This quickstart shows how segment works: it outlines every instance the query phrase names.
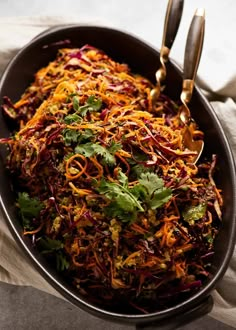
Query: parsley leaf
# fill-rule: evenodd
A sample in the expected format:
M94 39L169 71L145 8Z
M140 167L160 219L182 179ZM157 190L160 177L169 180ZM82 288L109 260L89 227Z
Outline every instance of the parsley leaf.
M194 224L194 221L201 219L205 214L206 212L206 205L207 204L203 203L195 206L190 206L185 209L182 213L183 217L183 219L191 224Z
M41 210L43 209L44 205L36 198L30 198L28 193L24 192L18 194L18 202L23 223L24 228L28 229L32 229L31 222L32 219L38 217Z
M137 192L139 188L139 195L141 192L146 202L149 206L152 209L156 209L164 205L172 196L172 190L164 186L164 181L160 178L154 173L150 173L146 172L148 173L142 173L140 177L138 186L141 185L144 189L141 189L141 187L136 187L136 192ZM144 190L145 188L146 194L146 196L144 196Z

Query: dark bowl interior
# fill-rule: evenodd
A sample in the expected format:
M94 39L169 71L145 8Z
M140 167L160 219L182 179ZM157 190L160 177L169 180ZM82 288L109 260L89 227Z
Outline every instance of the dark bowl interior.
M233 158L223 130L213 110L200 92L196 87L190 106L192 115L205 134L205 145L203 157L215 154L219 155L217 183L222 189L224 201L223 226L215 245L215 256L213 260L212 271L213 277L202 290L186 301L170 309L149 315L130 315L123 311L112 312L103 309L103 306L96 306L92 305L82 297L78 296L74 289L66 284L34 249L27 237L22 237L22 229L18 222L14 202L14 195L11 190L10 180L4 168L4 160L6 156L6 149L1 146L0 151L1 160L0 165L0 193L3 210L9 225L20 245L31 259L33 264L48 281L63 295L71 302L96 315L108 317L118 321L135 322L148 318L152 320L161 319L185 311L199 303L208 295L225 272L232 254L235 238L235 174ZM17 101L25 89L32 81L37 70L46 65L49 61L54 59L58 49L64 47L54 43L68 39L72 42L68 47L79 47L85 44L90 44L103 50L116 61L128 63L133 71L141 74L153 81L155 77L154 73L159 66L159 53L145 43L126 33L102 27L76 26L66 26L54 28L37 37L19 52L17 56L11 61L2 77L0 85L0 99L7 94L13 101ZM175 63L171 62L167 66L167 77L165 93L173 99L178 100L180 95L182 82L182 72ZM0 114L0 137L8 136L11 131Z

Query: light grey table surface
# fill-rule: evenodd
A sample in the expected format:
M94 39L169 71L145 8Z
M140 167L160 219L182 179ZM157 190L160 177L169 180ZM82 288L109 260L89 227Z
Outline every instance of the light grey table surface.
M125 30L138 36L158 48L161 44L163 24L167 0L102 0L98 1L94 0L13 0L0 0L0 21L14 16L16 21L21 16L45 16L70 17L73 22L105 25ZM0 283L0 329L4 330L19 329L82 329L113 330L131 329L131 327L109 323L95 318L59 299L31 288L16 287ZM207 12L207 25L214 26L214 29L206 30L206 39L218 38L217 42L229 46L220 28L221 18L227 5L227 23L228 29L236 27L234 19L236 12L236 1L194 0L185 0L183 20L171 54L181 65L184 52L184 45L187 32L185 27L189 24L196 7L205 7ZM232 329L208 317L203 317L202 319L182 328L183 329ZM201 63L199 68L201 76Z
M82 0L0 0L0 18L13 17L28 16L46 16L69 17L78 23L87 23L107 25L120 29L124 29L139 36L154 46L159 48L161 45L163 26L167 0ZM216 48L223 47L230 47L229 31L234 31L236 27L235 17L236 5L236 0L230 0L218 1L212 0L185 0L183 15L179 31L171 53L172 58L182 60L184 52L184 46L187 34L187 28L189 25L193 14L196 8L204 7L206 11L206 24L204 48L206 54L209 50L208 44L214 42ZM203 55L201 62L205 60ZM219 61L225 60L219 57ZM201 75L201 63L199 69Z

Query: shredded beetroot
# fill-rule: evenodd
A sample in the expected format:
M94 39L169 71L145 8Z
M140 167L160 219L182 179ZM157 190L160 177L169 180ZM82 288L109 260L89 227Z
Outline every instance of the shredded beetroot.
M183 146L183 125L179 118L179 105L162 93L154 106L151 101L150 92L154 86L146 79L131 73L127 65L115 62L101 51L88 45L78 49L61 49L56 59L36 73L35 80L27 89L19 101L13 104L9 98L4 97L3 108L5 115L15 121L19 128L12 138L1 139L0 143L9 145L10 151L7 166L13 178L13 184L18 195L17 203L24 228L24 234L30 236L33 244L65 277L80 293L95 303L113 310L123 307L123 312L130 309L138 313L154 312L174 305L200 289L210 276L209 267L214 250L214 241L220 227L223 199L214 179L217 157L203 161L196 165L191 165L191 159L195 154ZM203 133L197 130L197 139L203 139Z

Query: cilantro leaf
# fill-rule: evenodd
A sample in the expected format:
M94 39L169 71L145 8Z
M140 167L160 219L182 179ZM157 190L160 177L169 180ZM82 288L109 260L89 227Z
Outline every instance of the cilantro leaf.
M135 163L144 161L148 161L148 157L146 153L145 155L145 153L140 151L140 149L138 152L134 149L132 153L133 154L133 158L135 161Z
M123 192L122 189L122 188L119 184L112 182L107 181L103 178L102 177L100 184L100 185L98 188L98 192L105 195L108 199L115 199L119 194Z
M127 188L128 188L128 177L120 170L118 174L118 179L122 186L122 187Z
M81 116L85 116L87 113L88 112L95 112L100 110L102 106L102 101L101 99L96 97L95 95L90 95L92 96L89 96L86 102L83 106L78 106L76 110L77 111L79 112Z
M112 140L111 143L111 144L108 148L109 152L113 154L115 154L118 150L122 149L122 144L120 143L116 143L116 142Z
M66 146L70 146L73 144L80 144L81 142L85 142L95 136L94 135L91 129L86 129L84 131L80 131L73 129L65 128L62 133L65 145Z
M210 234L209 233L206 237L207 241L209 244L213 244L214 240L213 236Z
M95 136L93 131L90 129L86 129L83 131L81 131L81 134L79 139L78 140L78 144L83 143L81 142L85 142L92 139Z
M72 100L74 110L77 111L78 111L80 106L79 105L79 98L76 96L74 96Z
M151 196L155 190L157 190L161 188L163 188L164 184L163 180L160 178L154 173L142 173L139 180L140 184L144 186L147 190L148 194Z
M78 115L75 113L73 114L67 115L64 119L65 123L67 124L71 124L75 122L75 123L77 122L81 122L82 120L82 118Z
M145 188L145 187L140 184L136 184L133 188L130 189L130 192L139 199L144 200L147 198L147 192Z
M75 153L81 154L84 155L84 156L89 158L95 155L94 144L93 142L87 142L89 143L77 145L75 148Z
M191 223L189 224L194 224L194 221L201 219L205 214L206 212L206 205L207 204L203 203L195 206L190 206L188 207L182 212L183 218L185 221Z
M56 267L58 271L63 271L69 268L69 263L64 254L60 251L57 253L56 254Z
M114 155L111 154L108 149L104 147L97 143L89 142L88 143L79 145L75 148L75 152L83 155L86 157L92 157L95 155L100 155L108 165L114 165L116 161Z
M41 253L49 253L55 251L57 251L63 248L64 244L59 240L48 238L50 237L46 237L44 238L40 238L38 245L39 245L39 250L40 248Z
M25 192L23 192L18 194L18 202L23 223L24 228L28 229L32 229L31 222L32 219L38 217L41 210L43 209L44 205L36 198L30 198L29 194Z
M132 167L132 176L134 176L134 178L139 178L143 172L144 173L151 172L152 170L152 168L150 167L145 167L145 166L141 164L137 164L133 166Z
M132 194L132 193L128 188L128 179L124 173L120 172L119 175L119 179L121 184L116 183L107 181L103 178L101 181L99 188L98 186L98 191L100 194L104 194L107 198L111 200L111 203L105 208L105 212L109 215L113 217L117 217L124 221L129 221L136 217L137 211L143 212L144 210L140 202L136 196Z
M74 154L71 152L67 153L64 157L64 159L65 161L72 157ZM64 170L63 169L63 171L64 171Z
M115 159L114 155L112 155L105 147L102 152L100 154L103 158L105 163L109 165L114 165L116 163L116 159Z
M139 184L135 187L137 193L138 190L140 195L141 192L144 199L151 209L156 209L164 205L172 196L172 190L164 186L164 181L160 178L154 173L150 173L149 172L145 173L142 173L139 180ZM143 195L145 195L144 190L140 188L143 187L146 191L146 196Z
M153 196L150 201L149 204L151 208L152 209L156 209L162 206L169 201L169 200L172 196L172 192L171 189L167 188L162 188L155 191Z
M64 129L62 133L65 145L65 146L69 146L74 143L77 143L79 138L81 134L81 133L76 130L72 129L67 129L69 128L65 129Z
M50 237L48 237L43 238L42 236L38 242L38 247L41 253L43 254L50 255L54 260L56 264L56 267L58 271L63 271L69 268L69 263L63 251L64 244L59 240L48 238Z
M110 218L118 218L124 222L130 222L136 219L137 215L137 210L134 208L128 208L124 209L123 207L121 208L119 208L117 202L113 201L115 202L111 202L108 206L105 207L104 211L106 215Z
M87 104L94 110L91 111L96 111L100 110L100 109L102 105L102 100L100 98L96 98L96 96L95 95L91 95L87 100Z

